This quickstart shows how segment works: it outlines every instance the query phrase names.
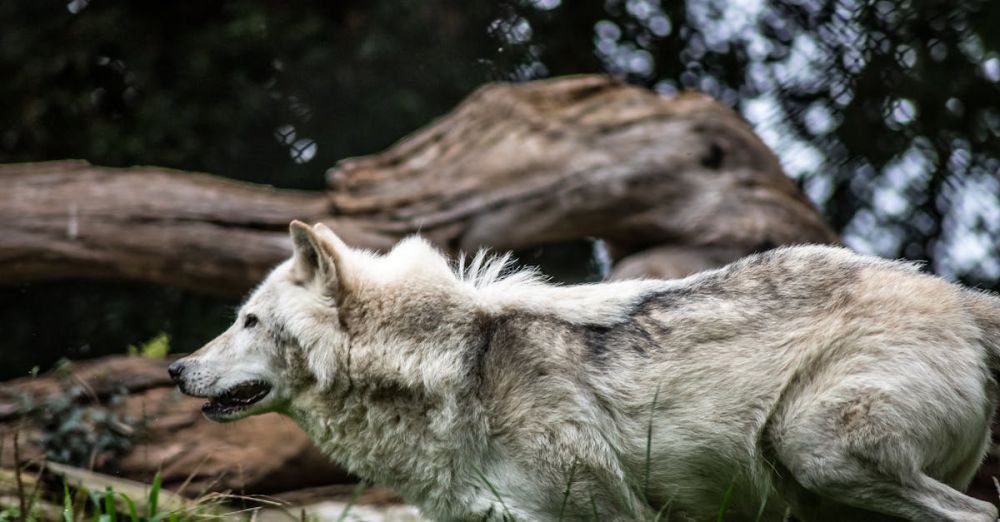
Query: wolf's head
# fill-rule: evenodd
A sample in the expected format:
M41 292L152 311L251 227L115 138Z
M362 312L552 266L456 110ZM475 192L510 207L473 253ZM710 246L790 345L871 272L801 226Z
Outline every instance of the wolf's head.
M299 395L348 384L353 375L359 386L378 384L404 389L443 383L455 369L454 358L448 356L448 347L466 344L474 326L474 285L457 277L445 258L420 238L404 240L385 256L350 248L324 225L309 226L296 220L290 227L294 251L292 258L275 268L241 307L234 323L222 334L195 353L172 364L169 372L184 393L208 399L202 410L211 420L228 421L270 411L286 412Z

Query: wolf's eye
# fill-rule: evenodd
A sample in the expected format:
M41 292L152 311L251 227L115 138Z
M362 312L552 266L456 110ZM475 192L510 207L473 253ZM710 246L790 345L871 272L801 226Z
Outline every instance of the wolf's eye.
M246 328L252 328L257 325L259 321L257 316L253 314L249 314L245 317L243 327Z

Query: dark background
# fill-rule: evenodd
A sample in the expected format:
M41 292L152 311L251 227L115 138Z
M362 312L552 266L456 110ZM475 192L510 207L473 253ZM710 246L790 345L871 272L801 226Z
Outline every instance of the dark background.
M649 0L478 2L454 0L161 2L12 0L0 3L0 162L79 158L110 166L149 164L210 173L287 188L322 189L325 170L344 157L376 152L447 111L482 82L517 81L574 73L605 72L668 94L686 88L703 90L743 113L851 247L871 254L926 260L931 271L980 287L996 288L1000 279L1000 140L1000 2L976 1ZM121 282L61 281L0 288L0 378L24 374L35 365L45 369L59 358L122 352L165 331L171 336L171 351L192 351L227 325L236 304L169 288ZM588 265L587 249L523 252L524 261Z

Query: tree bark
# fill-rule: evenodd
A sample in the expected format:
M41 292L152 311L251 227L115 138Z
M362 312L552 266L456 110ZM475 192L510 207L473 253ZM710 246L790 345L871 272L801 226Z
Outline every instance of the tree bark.
M740 246L747 251L793 242L837 242L837 238L797 187L784 175L776 157L737 115L706 96L689 93L670 98L606 78L587 76L511 85L492 85L479 90L446 117L377 156L346 160L329 172L330 199L341 214L365 221L367 226L386 234L409 233L418 229L443 244L467 250L485 246L508 249L591 236L607 240L617 258L656 245Z
M329 189L325 193L296 192L155 167L107 168L71 161L0 166L4 189L0 196L0 283L72 277L133 279L227 295L243 294L291 250L285 227L291 219L325 222L354 246L384 250L407 234L421 233L448 252L481 248L513 249L587 237L604 239L623 276L682 275L781 244L838 241L816 210L783 173L777 159L737 115L705 96L694 94L666 97L604 77L584 76L518 84L492 84L477 91L451 113L378 155L345 160L328 172Z
M4 188L0 195L0 220L6 229L0 236L0 282L10 282L72 277L132 279L236 295L246 290L289 250L284 241L289 218L319 219L327 206L322 195L278 190L207 176L154 168L109 169L91 166L84 162L53 162L1 166L0 173Z

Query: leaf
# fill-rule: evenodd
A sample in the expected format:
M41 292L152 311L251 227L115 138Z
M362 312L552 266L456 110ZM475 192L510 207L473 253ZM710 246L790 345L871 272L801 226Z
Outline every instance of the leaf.
M140 355L147 358L158 359L165 358L169 352L169 344L170 338L165 332L161 332L156 336L139 346L131 345L128 348L128 355Z
M130 522L141 522L138 513L137 507L135 503L127 494L123 493L119 493L119 495L123 500L126 504L129 510Z
M158 509L158 499L161 487L162 480L159 471L155 476L150 491L148 501L148 518L153 519L156 517Z
M64 484L63 511L63 522L74 522L73 503L73 499L69 492L68 485L65 481Z
M87 490L86 493L94 509L95 517L101 513L102 509L102 497L100 494Z
M104 503L105 515L107 518L108 522L116 522L117 518L117 508L115 502L115 493L110 486L106 488L104 496Z

